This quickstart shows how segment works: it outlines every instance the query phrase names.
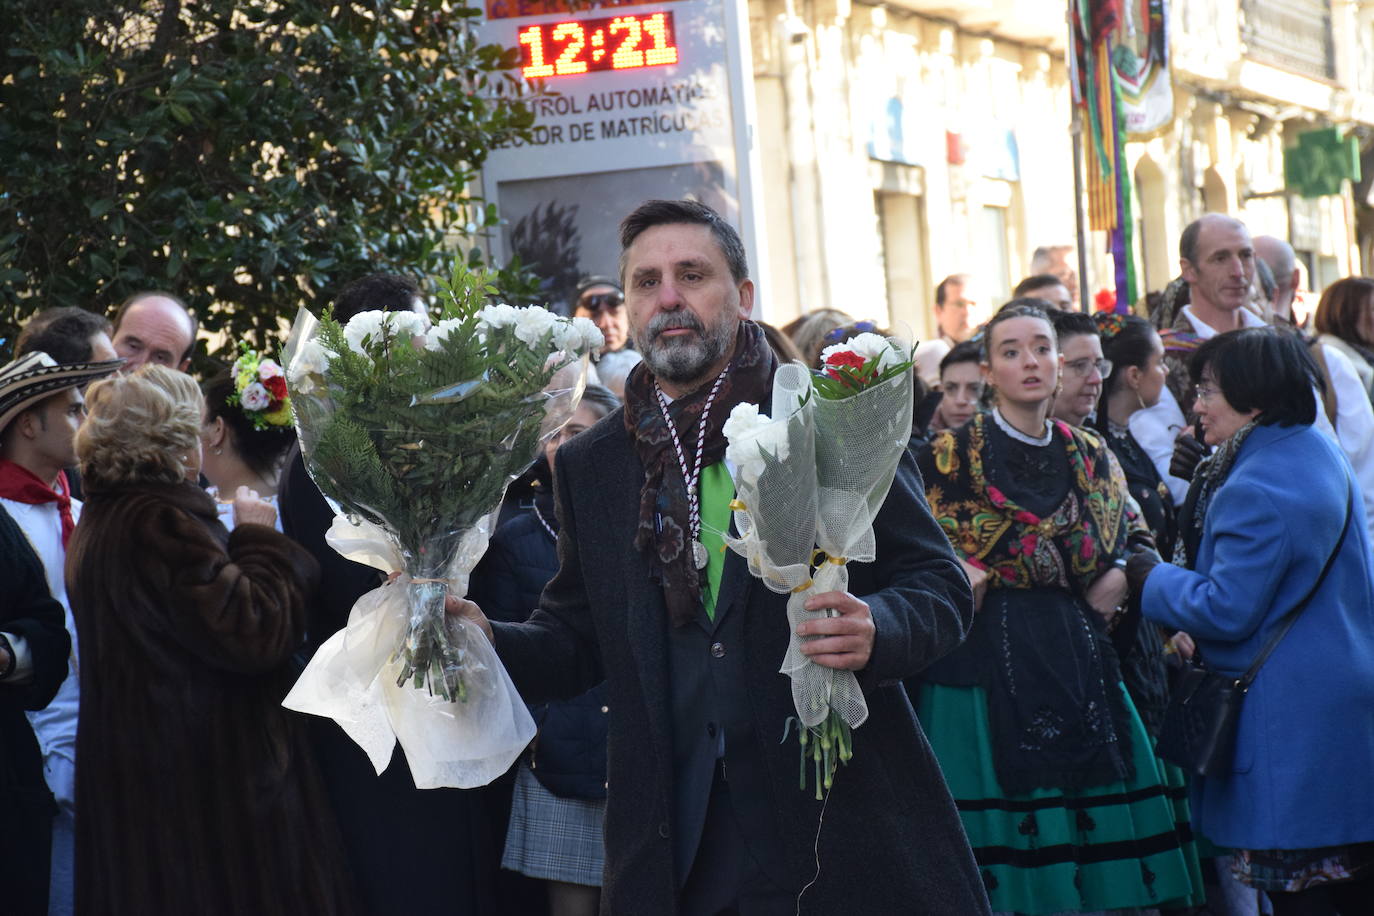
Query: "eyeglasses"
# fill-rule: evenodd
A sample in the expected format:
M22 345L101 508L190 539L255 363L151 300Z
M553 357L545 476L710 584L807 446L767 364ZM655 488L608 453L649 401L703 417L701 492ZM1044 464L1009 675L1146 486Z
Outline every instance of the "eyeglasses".
M1194 387L1195 394L1198 399L1208 401L1220 391L1217 388L1207 384L1200 384Z
M1110 360L1102 359L1083 358L1066 363L1064 367L1066 371L1080 378L1089 377L1095 368L1103 379L1109 378L1113 369L1113 364Z
M614 310L624 305L624 296L617 292L610 292L585 296L579 300L577 306L590 312L595 313L601 310Z

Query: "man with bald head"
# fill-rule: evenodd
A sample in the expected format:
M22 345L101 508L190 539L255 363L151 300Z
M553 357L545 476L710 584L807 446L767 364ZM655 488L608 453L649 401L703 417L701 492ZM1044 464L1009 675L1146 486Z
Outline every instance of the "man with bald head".
M113 345L118 355L126 360L125 371L132 372L149 362L184 371L189 367L197 329L196 321L189 309L179 298L167 292L149 291L135 294L121 305L114 319Z
M1260 317L1243 307L1249 297L1255 274L1257 247L1243 222L1222 214L1207 214L1190 224L1180 237L1180 268L1189 292L1189 304L1180 309L1171 329L1183 340L1205 340L1225 331L1266 325ZM1360 480L1367 516L1374 527L1374 411L1350 359L1333 347L1314 345L1309 349L1323 376L1325 390L1316 425L1329 433L1341 446ZM1201 431L1188 427L1184 411L1191 407L1193 399L1187 372L1187 353L1165 352L1169 375L1168 386L1158 404L1132 415L1130 427L1133 434L1153 460L1178 504L1187 496L1187 481L1168 474L1177 436L1185 431L1201 442ZM1287 317L1292 302L1293 262L1278 260L1274 276L1280 287L1275 297L1275 314ZM1292 256L1292 249L1280 240L1270 239L1262 247Z
M1272 272L1276 285L1272 306L1276 323L1293 321L1292 307L1297 291L1300 275L1294 250L1288 242L1273 236L1256 236L1253 241L1256 255L1266 263Z

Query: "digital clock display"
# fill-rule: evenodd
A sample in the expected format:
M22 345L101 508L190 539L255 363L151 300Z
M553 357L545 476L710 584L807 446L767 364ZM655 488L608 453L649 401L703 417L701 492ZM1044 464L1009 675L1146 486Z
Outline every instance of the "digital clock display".
M678 51L671 12L659 12L651 14L626 15L609 18L534 24L520 30L518 37L522 50L522 75L527 78L541 78L579 74L595 71L637 69L678 63Z

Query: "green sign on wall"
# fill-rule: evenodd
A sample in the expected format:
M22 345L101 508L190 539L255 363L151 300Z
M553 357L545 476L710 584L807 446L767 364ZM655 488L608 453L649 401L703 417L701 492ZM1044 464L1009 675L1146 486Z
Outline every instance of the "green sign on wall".
M1286 188L1306 198L1340 194L1344 180L1360 181L1359 145L1355 137L1343 138L1338 128L1327 128L1305 132L1299 135L1297 145L1284 150L1284 174Z

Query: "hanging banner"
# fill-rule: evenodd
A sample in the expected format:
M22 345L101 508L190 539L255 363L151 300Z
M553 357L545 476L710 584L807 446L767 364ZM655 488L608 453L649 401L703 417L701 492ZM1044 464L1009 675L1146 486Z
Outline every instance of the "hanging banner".
M1173 120L1174 106L1169 61L1168 0L1122 0L1117 24L1111 34L1112 48L1111 59L1121 96L1123 125L1128 135L1149 135L1165 127Z

